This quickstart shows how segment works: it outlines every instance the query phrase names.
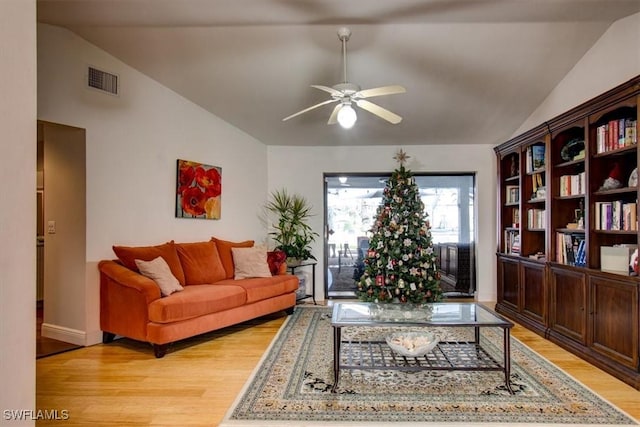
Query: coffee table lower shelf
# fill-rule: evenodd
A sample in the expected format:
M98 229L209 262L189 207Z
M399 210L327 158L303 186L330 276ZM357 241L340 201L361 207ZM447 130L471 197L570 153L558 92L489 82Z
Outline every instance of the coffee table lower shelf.
M471 341L444 341L439 343L434 350L421 357L405 357L393 351L385 341L354 341L349 340L340 342L340 350L339 363L334 363L334 384L331 392L335 392L339 379L340 370L346 369L371 370L398 370L407 371L436 370L501 371L505 373L505 384L509 392L513 394L509 379L509 367L500 362L483 349L479 343Z

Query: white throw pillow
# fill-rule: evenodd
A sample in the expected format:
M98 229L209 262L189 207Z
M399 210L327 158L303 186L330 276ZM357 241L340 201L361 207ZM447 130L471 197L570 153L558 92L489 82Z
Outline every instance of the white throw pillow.
M255 246L257 247L245 248L240 248L232 247L232 252L234 264L234 279L240 279L256 277L272 277L267 260L267 250L263 247Z
M159 286L162 296L168 296L174 292L181 291L184 289L176 278L172 273L168 264L162 257L158 257L150 261L146 261L135 259L136 265L141 274L155 281L158 286Z

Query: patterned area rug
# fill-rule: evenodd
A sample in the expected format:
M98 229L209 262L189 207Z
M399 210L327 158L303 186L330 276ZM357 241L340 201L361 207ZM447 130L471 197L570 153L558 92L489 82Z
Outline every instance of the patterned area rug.
M330 392L333 382L331 308L298 306L281 330L224 420L221 426L236 426L389 425L443 425L453 426L494 425L504 426L597 425L638 425L634 420L596 395L513 337L511 346L512 356L511 383L515 396L506 391L503 372L447 371L425 371L417 372L344 370L341 374L336 394ZM482 346L502 360L501 330L491 333L492 328L484 328ZM381 329L343 328L343 336L366 334L388 334ZM448 328L446 338L465 338L458 335L473 334L472 330Z

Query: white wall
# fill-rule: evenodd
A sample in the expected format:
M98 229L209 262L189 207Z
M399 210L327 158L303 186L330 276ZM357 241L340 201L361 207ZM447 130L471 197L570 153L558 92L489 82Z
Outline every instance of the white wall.
M99 342L99 285L96 265L99 260L114 258L111 245L154 245L168 240L185 241L208 240L212 235L229 239L265 239L265 230L257 215L266 198L267 190L266 146L68 31L57 27L40 24L38 28L38 119L79 127L86 129L87 204L86 208L87 274L85 301L70 301L66 309L86 311L87 344ZM176 162L178 158L220 166L223 171L222 220L175 219L175 196ZM121 94L117 98L84 88L85 71L87 64L120 76ZM85 294L80 288L76 295Z
M585 54L542 103L514 134L516 136L618 85L627 81L640 74L640 12L615 22Z
M483 301L496 301L496 266L495 257L496 247L495 156L492 145L423 145L421 146L376 146L312 147L269 146L268 151L269 173L269 191L282 188L305 195L314 207L315 216L310 224L322 237L324 200L323 173L391 172L399 165L392 159L399 148L403 148L411 157L407 167L414 172L434 173L443 172L476 172L476 178L478 215L476 228L478 237L477 257L477 299ZM321 262L316 270L316 294L321 301L324 297L324 268ZM320 262L323 258L322 238L315 243L313 252Z
M0 239L6 246L0 253L0 374L3 385L0 389L0 425L35 425L31 420L18 421L5 419L4 410L35 410L35 318L36 202L35 198L36 178L35 166L36 162L36 9L35 0L2 0L0 4L0 90L2 97L0 104L0 128L3 132L0 153Z

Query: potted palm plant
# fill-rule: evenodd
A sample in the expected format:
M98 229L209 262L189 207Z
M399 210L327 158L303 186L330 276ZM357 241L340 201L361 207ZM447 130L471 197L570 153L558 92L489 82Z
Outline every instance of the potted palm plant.
M317 260L311 253L311 245L319 235L309 226L308 221L311 216L311 206L305 198L297 194L290 194L284 189L272 191L266 206L267 211L271 212L275 217L271 225L272 230L269 234L276 243L276 249L281 250L287 254L287 264L293 265L307 259Z

